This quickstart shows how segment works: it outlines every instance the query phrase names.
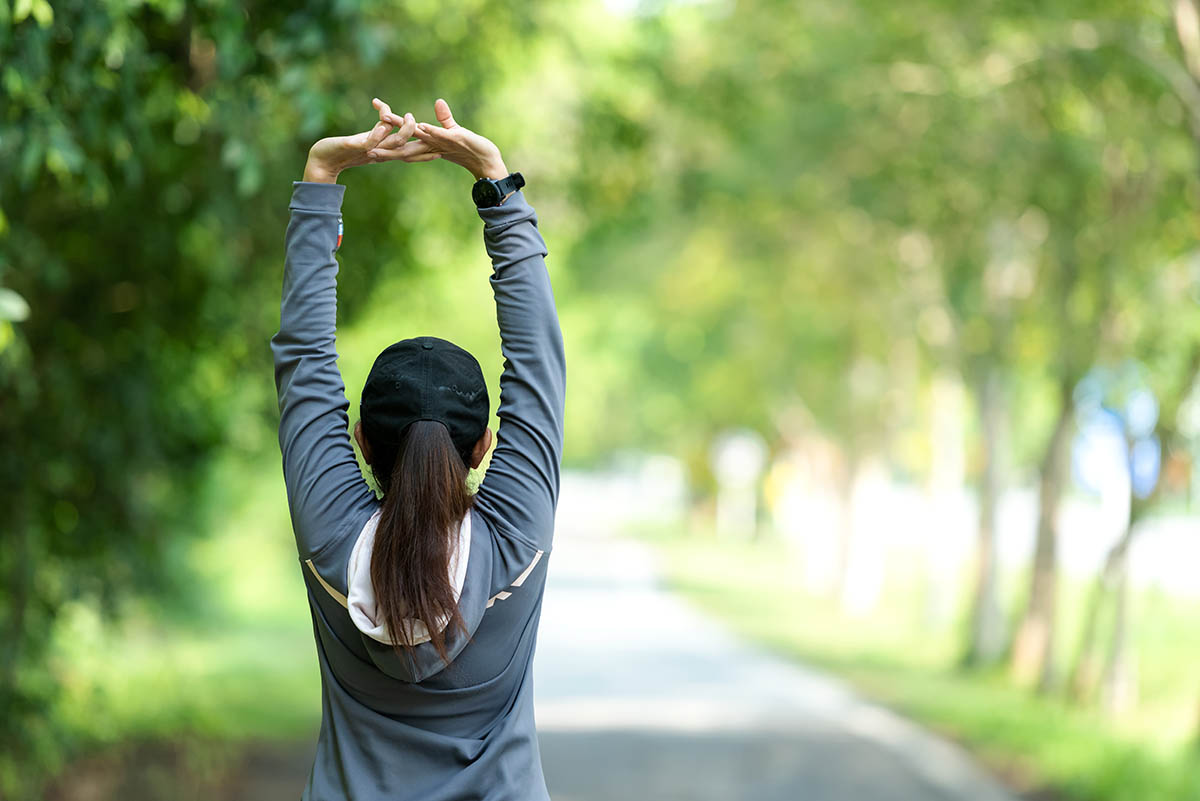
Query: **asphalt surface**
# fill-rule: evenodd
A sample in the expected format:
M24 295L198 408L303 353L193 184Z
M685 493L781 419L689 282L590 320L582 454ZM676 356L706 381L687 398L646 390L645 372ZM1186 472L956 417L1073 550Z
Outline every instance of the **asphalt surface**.
M1013 801L1013 797L982 771L962 749L859 697L838 681L774 657L730 634L663 588L651 552L637 543L600 534L565 531L561 525L550 567L535 669L536 706L545 775L554 801L596 801L614 799L720 801L867 801Z

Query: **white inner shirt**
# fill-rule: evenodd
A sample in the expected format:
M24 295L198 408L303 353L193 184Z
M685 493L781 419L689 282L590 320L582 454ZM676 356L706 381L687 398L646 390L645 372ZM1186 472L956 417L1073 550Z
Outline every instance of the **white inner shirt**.
M371 561L377 526L383 510L378 510L365 524L352 550L348 563L347 588L347 606L349 614L356 627L364 634L380 642L391 645L392 640L386 627L378 618L375 594L371 578ZM460 524L448 567L448 575L456 603L460 598L466 575L471 543L471 515L469 510ZM425 622L406 617L402 622L408 636L407 641L414 645L430 641L431 637ZM449 615L442 615L437 622L438 630L443 631L449 622Z

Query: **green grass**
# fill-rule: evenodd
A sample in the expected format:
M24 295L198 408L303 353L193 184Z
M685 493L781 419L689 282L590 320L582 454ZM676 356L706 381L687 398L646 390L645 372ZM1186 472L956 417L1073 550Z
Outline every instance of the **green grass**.
M1195 669L1196 615L1193 607L1154 595L1139 597L1136 645L1144 704L1119 720L1015 687L1001 670L975 674L955 669L961 635L960 626L931 626L922 618L919 586L902 580L888 584L878 611L867 618L846 618L831 601L811 596L802 589L798 558L779 543L738 544L698 536L653 538L671 586L742 635L788 657L813 664L845 678L865 694L967 745L994 771L1020 790L1047 790L1076 801L1192 801L1200 798L1200 752L1191 741L1200 677ZM1064 590L1064 631L1075 632L1085 587Z
M212 534L191 544L187 558L196 586L188 593L193 607L162 609L145 600L129 605L118 622L104 622L92 606L69 606L57 629L52 664L62 690L53 713L64 725L77 752L128 741L150 741L194 737L207 740L294 739L311 737L320 723L320 683L305 592L288 520L282 482L276 467L264 457L228 457L218 470L219 486L213 489L230 510Z

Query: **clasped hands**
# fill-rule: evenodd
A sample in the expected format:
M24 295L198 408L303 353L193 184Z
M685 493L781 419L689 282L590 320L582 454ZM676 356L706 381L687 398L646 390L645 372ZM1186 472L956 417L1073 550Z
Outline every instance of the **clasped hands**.
M383 100L376 98L372 102L379 115L379 121L370 130L353 135L322 138L309 151L303 179L312 182L335 183L341 171L350 167L396 160L412 163L443 159L464 167L477 179L485 177L499 180L509 175L498 147L488 139L456 123L447 102L438 98L434 107L438 125L417 122L411 113L397 116Z

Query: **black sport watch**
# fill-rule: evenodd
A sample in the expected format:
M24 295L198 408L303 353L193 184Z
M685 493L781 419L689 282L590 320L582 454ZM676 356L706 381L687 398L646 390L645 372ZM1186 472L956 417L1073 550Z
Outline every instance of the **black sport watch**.
M499 206L508 195L522 188L525 184L525 180L520 172L515 172L502 179L498 180L487 178L481 178L472 187L472 197L477 207L484 208Z

